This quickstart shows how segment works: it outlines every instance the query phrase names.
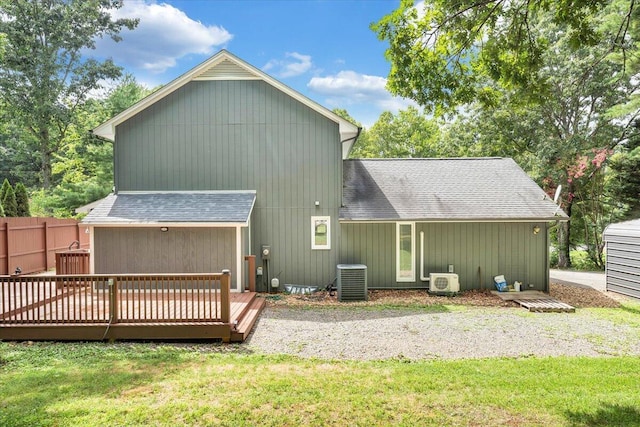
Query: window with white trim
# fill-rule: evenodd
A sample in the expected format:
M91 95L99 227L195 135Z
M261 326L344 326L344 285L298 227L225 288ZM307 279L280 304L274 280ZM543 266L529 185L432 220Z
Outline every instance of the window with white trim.
M312 245L312 249L317 250L329 250L331 247L331 238L330 216L311 216L311 229Z
M415 223L409 222L398 222L396 225L396 278L397 282L415 282L415 240L414 235Z

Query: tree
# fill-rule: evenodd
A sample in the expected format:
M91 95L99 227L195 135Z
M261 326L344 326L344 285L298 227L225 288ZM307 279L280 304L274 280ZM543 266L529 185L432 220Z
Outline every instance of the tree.
M0 205L11 187L11 185L8 179L5 178L0 189Z
M15 123L14 117L0 97L0 176L7 178L12 182L21 182L30 187L35 187L41 181L38 177L39 163L37 153L32 150L34 140L32 136L23 132L21 126Z
M112 20L110 11L123 6L120 0L6 0L0 3L0 31L4 36L4 53L0 57L0 95L15 118L32 137L32 149L39 154L42 186L49 189L52 185L52 157L59 149L68 131L73 114L87 98L90 91L99 88L102 81L119 77L122 70L109 59L103 62L82 56L89 50L94 49L96 38L108 36L116 41L120 40L119 33L123 27L132 29L137 25L137 20L125 19Z
M491 80L489 76L476 76L477 80L484 79L482 96L472 105L465 108L457 120L447 126L444 139L440 144L457 155L496 155L513 157L552 197L559 184L564 188L560 203L572 221L558 225L559 267L571 266L570 249L575 246L586 246L595 265L602 266L602 232L607 223L619 216L620 209L612 204L605 178L608 159L638 137L638 108L628 108L638 89L638 81L622 68L619 60L613 55L606 55L606 46L585 46L577 48L572 45L571 33L566 26L555 24L552 16L541 15L529 23L529 29L536 38L546 40L548 48L540 57L542 65L533 75L535 81L544 82L547 91L543 93L533 90L531 86L506 86ZM620 114L620 105L625 105L624 114ZM592 58L601 58L595 64Z
M22 217L30 217L31 215L30 213L29 200L26 188L21 182L18 182L15 187L15 193L17 204L17 216Z
M38 215L53 215L57 217L75 217L75 208L102 198L111 191L113 184L113 148L111 143L91 135L87 130L95 127L102 122L124 110L147 95L151 91L136 82L132 75L126 75L101 99L91 98L75 111L69 128L52 165L52 174L57 184L49 190L32 191L31 210Z
M625 66L637 51L635 32L638 12L634 0L589 0L578 2L574 0L536 1L465 0L461 1L433 0L417 3L423 7L419 11L412 0L402 0L399 8L371 26L379 38L390 42L386 55L392 66L388 80L388 88L393 94L412 99L429 111L440 113L451 111L456 107L485 97L485 76L505 87L527 87L542 95L549 89L537 73L545 66L545 55L551 51L549 40L534 29L534 23L543 17L548 17L551 23L564 27L568 45L573 49L592 46L602 46L601 54L590 59L593 66L612 52L619 55ZM602 25L602 16L607 14L608 24Z
M619 219L629 219L640 218L640 173L640 147L635 147L630 151L617 153L609 160L609 173L605 183L609 199L613 209L617 209Z
M4 196L2 200L2 204L4 212L7 217L17 217L18 215L17 202L15 193L13 187L9 186L9 187Z
M367 133L366 138L357 141L350 157L354 158L379 158L434 157L438 155L437 141L439 130L437 123L423 115L414 107L410 107L400 111L395 115L390 112L383 112L376 122Z

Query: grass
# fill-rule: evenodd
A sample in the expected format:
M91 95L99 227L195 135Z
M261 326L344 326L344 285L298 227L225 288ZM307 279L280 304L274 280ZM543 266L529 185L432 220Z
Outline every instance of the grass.
M605 426L640 426L640 359L633 357L607 358L536 358L409 362L403 359L368 362L309 360L286 356L266 356L249 353L244 346L146 344L134 343L105 344L101 343L0 343L0 426L168 425L266 425L350 425L354 426L421 425Z

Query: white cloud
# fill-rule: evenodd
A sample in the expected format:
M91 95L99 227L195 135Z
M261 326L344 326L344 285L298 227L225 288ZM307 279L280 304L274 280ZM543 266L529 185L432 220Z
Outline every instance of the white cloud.
M346 71L341 71L335 75L323 77L313 77L307 85L310 90L327 97L326 102L332 106L344 108L349 105L366 104L370 105L372 104L382 111L390 111L395 113L399 110L404 109L411 105L416 105L414 102L400 97L392 96L386 89L387 78L362 74L348 70Z
M139 18L140 22L133 31L125 30L121 32L123 39L120 43L116 43L109 39L97 40L97 51L101 56L112 57L116 63L124 64L156 73L160 73L176 65L178 59L190 54L210 55L214 52L214 48L224 45L234 37L224 27L213 25L205 25L188 17L184 12L170 5L163 3L154 3L125 1L124 6L112 13L114 19L125 18Z
M285 55L286 59L283 60L273 59L269 61L263 66L262 70L266 72L270 72L279 78L285 78L298 76L304 74L312 68L313 64L310 55L305 55L294 52L287 52Z

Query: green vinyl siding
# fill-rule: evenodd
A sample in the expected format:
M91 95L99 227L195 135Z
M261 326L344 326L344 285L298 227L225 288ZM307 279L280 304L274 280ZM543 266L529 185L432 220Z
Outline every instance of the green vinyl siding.
M430 273L447 272L450 264L459 276L461 289L493 289L493 276L503 274L510 283L517 280L538 290L546 290L548 286L548 272L547 253L548 241L545 223L416 223L415 242L416 281L411 283L396 283L396 231L394 223L364 224L346 223L342 224L340 263L361 263L368 266L368 288L377 289L414 288L428 288L428 282L420 282L420 233L424 232L424 267L423 276L428 277ZM537 225L542 231L535 236L532 230Z
M328 251L311 251L310 216L324 215L331 216L332 240L338 237L336 225L341 202L342 174L341 147L338 124L262 81L195 81L189 83L118 126L115 144L115 184L118 191L256 190L257 195L251 222L251 253L257 255L256 264L261 266L260 245L272 245L272 256L269 266L270 277L279 273L280 282L320 286L333 280L337 260L336 244Z
M415 284L407 283L396 283L396 223L390 223L342 223L341 228L340 239L340 264L363 264L367 266L367 285L369 289L389 289L411 287L415 287Z

